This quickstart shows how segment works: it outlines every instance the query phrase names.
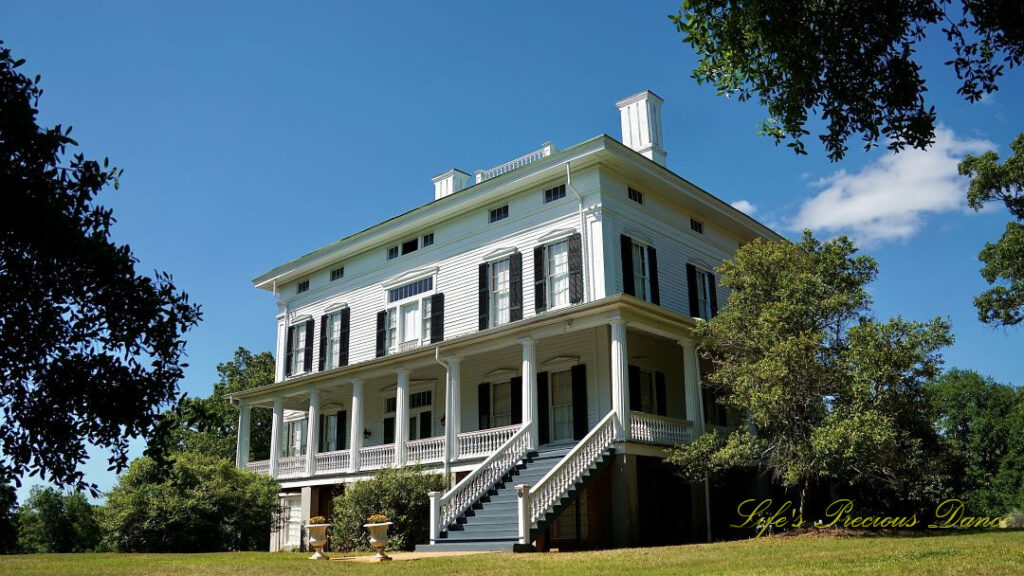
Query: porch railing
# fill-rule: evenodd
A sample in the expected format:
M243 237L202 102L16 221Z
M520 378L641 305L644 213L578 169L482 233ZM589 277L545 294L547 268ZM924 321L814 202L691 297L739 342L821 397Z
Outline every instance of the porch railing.
M406 455L408 463L420 463L439 462L444 460L444 444L445 438L442 436L411 441L406 444Z
M246 469L260 474L264 474L269 475L270 471L270 460L262 460L260 461L252 461L245 464Z
M306 458L303 454L298 456L282 457L278 459L278 476L282 478L301 476L305 475L306 471Z
M348 470L351 462L351 452L347 450L316 453L315 458L316 474L323 474Z
M543 519L549 509L553 508L566 492L582 479L584 475L614 443L617 414L613 411L608 413L565 457L525 494L520 491L519 524L520 538L521 544L529 541L531 525Z
M376 445L360 449L360 470L370 470L384 468L393 465L395 461L395 448L394 444Z
M457 438L458 450L457 454L461 458L492 454L497 450L519 430L520 425L512 425L499 428L488 429L464 433L460 433Z
M637 442L673 446L692 442L692 421L677 419L635 411L630 412L630 439Z
M432 511L431 540L436 541L441 532L453 523L492 488L519 463L525 459L530 448L530 435L528 426L523 426L481 464L447 493L437 498L432 497Z
M475 178L476 183L482 182L536 161L548 156L555 150L554 144L550 142L545 142L541 148L520 157L488 170L480 170L476 171Z

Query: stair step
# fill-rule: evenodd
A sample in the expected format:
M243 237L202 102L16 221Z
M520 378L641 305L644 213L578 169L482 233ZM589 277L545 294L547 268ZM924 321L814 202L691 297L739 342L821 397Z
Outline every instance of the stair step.
M435 544L417 545L414 551L421 552L471 551L511 551L519 539L504 539L503 540L476 542L465 541L461 542L457 541L454 542L442 540Z

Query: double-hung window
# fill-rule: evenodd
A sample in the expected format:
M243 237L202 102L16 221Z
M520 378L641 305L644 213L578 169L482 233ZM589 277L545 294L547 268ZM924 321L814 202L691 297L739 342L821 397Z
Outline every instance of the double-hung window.
M289 328L292 332L290 340L292 344L290 374L295 375L304 371L305 365L306 338L307 334L306 325L303 323L294 325Z
M493 383L491 395L492 396L491 427L501 427L511 425L511 382Z
M307 430L307 421L304 419L287 422L287 427L288 443L285 449L284 456L299 456L305 454L306 450Z
M650 302L650 295L649 272L646 246L638 242L634 241L632 245L633 280L636 298Z
M385 339L388 353L414 348L431 340L431 299L433 295L433 276L388 290L388 302Z
M490 313L491 327L507 324L510 320L510 258L505 258L492 263L490 267L490 287L491 295L490 302L491 308Z
M325 330L327 339L325 350L326 356L324 364L325 369L332 369L340 366L340 349L341 327L341 311L327 315L326 319L327 325Z
M699 269L696 271L697 289L697 298L699 317L710 322L713 314L712 310L711 295L712 291L711 276L708 272Z
M558 308L569 304L569 258L568 241L564 240L547 246L546 253L546 269L548 309Z

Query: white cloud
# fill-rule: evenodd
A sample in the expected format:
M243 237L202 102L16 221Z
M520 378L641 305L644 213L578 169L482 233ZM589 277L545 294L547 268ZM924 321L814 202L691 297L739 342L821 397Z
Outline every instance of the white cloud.
M968 179L957 174L957 165L966 154L978 154L996 147L992 142L980 139L959 139L952 130L939 125L936 130L935 143L926 151L906 149L897 154L887 154L854 174L841 170L810 185L825 188L820 193L804 202L788 227L797 231L808 227L818 233L848 233L864 244L907 239L921 229L924 214L965 210Z
M746 200L741 200L731 203L731 206L740 211L748 215L753 216L757 211L756 206L750 202Z

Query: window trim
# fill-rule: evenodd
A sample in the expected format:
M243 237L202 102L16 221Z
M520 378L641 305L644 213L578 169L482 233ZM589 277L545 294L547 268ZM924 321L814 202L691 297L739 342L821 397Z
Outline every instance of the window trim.
M566 186L564 183L543 189L542 198L544 204L548 204L566 198ZM554 192L549 199L549 192Z
M644 196L643 192L628 185L627 190L627 199L628 199L640 205L644 205L645 203Z
M635 297L646 302L650 302L651 298L650 283L650 268L648 255L648 251L649 244L635 237L631 237L632 245L634 287ZM638 261L638 255L639 255L641 267L641 276L637 279L636 272Z
M297 283L296 288L296 294L301 294L309 291L310 287L310 281L307 277L307 279L301 281Z
M570 298L569 242L568 235L566 237L544 244L544 259L546 311L550 311L567 307L571 305ZM564 293L564 303L558 304L554 304L553 282L555 276L551 269L551 247L565 243L565 271L563 275L565 284Z
M709 274L712 272L704 268L694 265L697 282L697 293L698 311L701 313L699 317L709 322L713 316L711 306Z
M384 310L386 311L385 336L386 355L391 355L402 351L422 346L430 343L432 328L430 332L425 331L428 323L424 318L424 310L428 309L432 310L432 298L437 293L436 278L430 274L425 274L412 280L392 285L384 290ZM432 278L431 288L399 300L389 301L389 291L408 284L422 281L428 278ZM406 326L401 315L402 308L416 304L417 323L419 335L412 339L406 339L404 334Z
M344 264L341 266L330 270L330 281L333 282L340 280L344 278L345 270Z
M493 328L506 325L511 323L511 258L515 251L497 259L489 261L488 273L489 311L489 328ZM507 268L506 273L508 277L507 285L504 291L506 294L506 300L509 305L507 310L508 318L505 322L498 322L498 300L497 296L499 292L495 290L494 282L495 274L495 265L503 262L507 263Z
M509 204L505 204L488 210L488 223L493 224L506 219L509 217Z

